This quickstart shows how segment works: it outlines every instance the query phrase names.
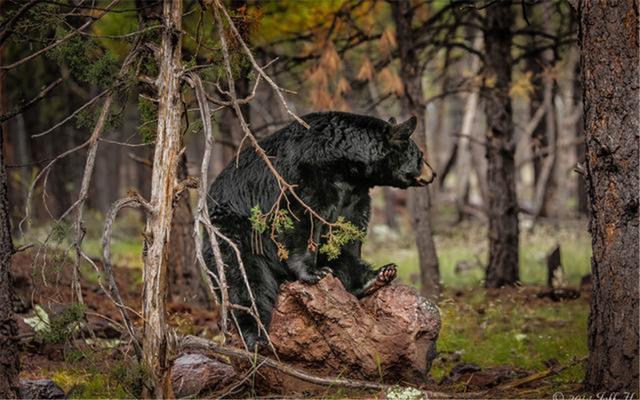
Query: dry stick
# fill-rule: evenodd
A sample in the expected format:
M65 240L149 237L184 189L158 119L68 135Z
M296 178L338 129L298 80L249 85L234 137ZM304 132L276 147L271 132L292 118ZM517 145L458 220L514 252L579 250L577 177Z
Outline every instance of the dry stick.
M110 93L113 88L108 88L103 91L91 99L75 110L69 115L51 127L43 131L36 134L31 135L32 138L38 138L47 134L51 132L64 124L73 118L86 108L108 93Z
M45 173L59 160L85 147L90 144L89 140L60 154L50 161L36 176L32 182L28 191L27 196L25 202L25 215L18 225L19 231L23 234L22 226L26 220L29 225L30 223L30 212L32 199L36 184ZM69 210L66 211L65 214L67 214Z
M579 359L574 359L574 361L564 366L557 367L553 367L543 371L537 372L525 377L511 381L497 387L498 390L508 390L516 388L523 385L555 375L559 374L565 370L585 361L586 361L587 357L584 357Z
M243 105L248 104L255 98L259 84L261 80L261 75L259 74L254 83L251 93L246 97L241 99L237 99L237 103ZM233 101L225 101L214 98L206 93L206 98L211 102L217 105L227 107L233 107ZM263 68L265 68L274 63L279 58L275 58L267 63ZM220 92L229 95L229 93L218 88Z
M89 16L89 21L88 21L78 28L65 36L57 40L53 43L13 63L8 65L4 65L0 66L0 70L7 70L12 69L52 49L65 42L69 39L79 33L77 32L85 29L94 22L98 20L108 13L120 0L113 0L104 10L102 13L94 17Z
M84 205L88 196L88 191L92 176L97 152L98 143L97 139L104 129L111 108L113 97L111 92L106 98L96 124L89 140L90 142L78 199L74 226L76 234L74 244L76 257L73 268L72 289L80 304L84 304L83 300L79 273L80 261L82 258L82 243L84 238L85 232L83 225L83 217Z
M216 20L220 27L221 27L221 23L219 15L216 10L220 8L224 14L232 31L235 35L254 68L272 87L275 91L287 113L292 116L295 120L303 126L308 129L309 125L294 113L290 109L282 93L283 89L278 86L264 71L257 63L251 51L243 39L222 3L216 0L213 8L217 15Z
M236 244L214 227L208 219L209 218L202 218L201 221L207 230L209 237L219 237L227 243L234 251L240 272L243 278L243 281L250 297L251 307L244 311L252 315L255 320L259 330L263 332L270 348L276 358L278 358L277 353L268 333L267 329L264 325L261 319L257 308L257 304L241 257L241 254ZM235 323L244 346L246 349L247 346L241 331L234 316ZM233 304L229 304L229 308L236 308L241 309L242 306L240 306Z
M185 77L187 81L194 90L198 102L203 128L205 140L205 149L201 165L200 174L200 183L198 189L198 199L197 206L194 213L194 236L197 262L204 276L212 274L218 282L218 286L221 294L221 325L223 336L227 336L227 310L229 302L228 297L228 290L222 257L217 240L215 235L208 235L216 264L218 276L213 275L206 265L202 251L202 234L200 228L201 219L208 219L208 212L206 188L208 177L209 164L212 152L213 144L213 132L211 124L211 113L201 79L197 74L193 73ZM209 279L205 279L213 299L216 299L215 292Z
M107 214L105 220L105 224L102 239L104 273L108 280L110 290L105 293L111 293L112 300L119 310L123 318L125 325L134 345L134 350L139 361L142 361L142 348L136 336L134 328L128 315L126 306L124 304L114 277L110 258L111 252L111 240L113 224L120 209L127 207L141 207L147 214L153 212L151 205L147 202L137 193L133 193L128 196L115 202Z
M80 263L82 258L88 258L83 252L82 247L85 231L83 226L84 206L88 196L89 187L91 183L99 143L98 140L102 134L106 125L107 120L110 113L113 100L113 91L109 91L89 140L89 147L77 202L76 216L74 226L76 234L74 245L76 256L73 269L72 290L75 294L79 303L84 304L82 294L79 272ZM137 54L139 43L139 37L125 58L116 79L120 82L125 75Z
M212 352L232 357L241 358L263 364L276 369L286 374L304 381L315 384L325 386L336 386L355 389L386 390L394 386L389 385L357 380L319 377L307 373L283 363L261 355L249 352L232 347L223 345L201 338L193 336L186 336L181 339L181 347L184 349L194 348ZM423 391L427 396L427 398L452 398L448 394L440 392Z
M213 7L214 15L218 29L222 47L226 71L229 87L229 92L234 110L240 122L241 127L245 135L243 140L248 139L258 155L265 163L272 174L276 179L281 191L288 191L300 204L303 208L317 219L331 228L335 225L325 219L316 212L301 199L294 190L294 186L286 182L286 181L275 168L268 156L258 143L255 137L251 132L238 104L231 69L228 47L222 26L222 22L218 11L218 7ZM242 146L242 142L238 148L237 157ZM304 126L308 128L308 125L302 121ZM265 80L270 80L265 74ZM297 115L296 120L301 121ZM258 72L263 71L258 67ZM230 21L231 26L233 27L232 21ZM241 43L244 43L240 37ZM223 7L219 6L223 11Z
M21 105L12 111L4 115L0 116L0 123L4 122L10 119L23 112L46 96L49 92L55 88L61 83L63 82L63 78L59 78L47 86L37 95L33 98L27 102Z

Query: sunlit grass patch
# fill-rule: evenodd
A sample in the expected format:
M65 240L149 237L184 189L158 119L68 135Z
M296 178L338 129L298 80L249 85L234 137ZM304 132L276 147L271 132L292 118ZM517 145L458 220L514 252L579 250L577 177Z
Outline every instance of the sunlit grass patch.
M546 285L547 274L546 257L558 243L561 248L561 259L567 281L571 285L578 286L582 277L590 273L591 243L586 226L586 222L572 222L565 225L551 226L540 224L532 228L523 227L520 239L520 274L521 282L526 285ZM481 286L485 275L484 269L487 261L487 248L486 225L479 222L464 222L458 225L450 226L436 231L435 241L440 267L441 281L446 288L465 288ZM418 286L419 282L418 276L419 268L417 251L410 232L403 232L396 236L382 237L370 234L370 238L365 243L363 250L365 259L378 267L393 262L399 266L398 273L402 282ZM456 265L462 269L456 273Z
M432 370L432 377L439 379L446 375L455 363L444 360L472 363L484 368L496 367L505 365L519 368L529 371L542 371L553 365L571 365L576 359L580 359L588 355L587 340L587 324L589 309L587 302L582 300L559 303L538 299L534 296L514 295L508 292L501 298L493 298L476 294L470 296L466 292L463 297L456 299L445 299L440 304L442 319L442 328L438 344L438 352L446 357L437 359ZM578 384L584 377L584 370L580 362L552 379L559 384ZM485 292L481 288L477 292Z

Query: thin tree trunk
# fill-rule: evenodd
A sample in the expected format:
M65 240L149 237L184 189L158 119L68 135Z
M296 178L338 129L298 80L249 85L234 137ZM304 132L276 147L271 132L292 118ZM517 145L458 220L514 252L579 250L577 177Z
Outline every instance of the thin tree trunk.
M489 223L489 262L486 275L486 287L493 288L515 284L519 279L519 247L518 206L515 188L515 176L513 132L513 120L510 94L512 61L511 54L511 28L514 18L510 3L496 2L486 8L486 24L484 33L486 58L486 79L490 84L483 86L486 116L488 128L486 136L488 169L487 174L488 217Z
M550 211L551 207L550 202L552 193L555 189L555 180L553 174L555 168L557 152L557 134L555 112L553 97L554 97L554 81L549 77L544 77L544 98L543 103L545 110L544 141L544 148L549 148L551 149L546 156L534 159L534 164L538 159L538 168L535 181L533 205L534 208L533 213L535 218L542 216L548 216L552 214Z
M395 207L396 199L395 193L391 187L383 187L382 190L384 206L383 213L385 224L394 231L398 229L398 226ZM368 92L372 103L377 105L375 107L377 117L383 119L387 119L388 115L385 115L385 112L380 104L378 91L373 81L369 80L367 84Z
M425 113L422 105L424 101L420 66L413 41L414 40L411 29L414 10L409 2L390 2L391 8L396 27L398 47L401 63L401 70L400 75L405 87L405 91L402 101L404 108L417 117L418 122L414 139L420 148L424 149L426 145L425 130ZM422 293L431 298L438 298L441 289L440 280L439 265L434 242L431 221L431 204L428 187L409 188L409 208L415 233L420 265L420 280Z
M6 124L0 124L0 398L12 399L20 397L19 386L20 358L16 337L18 329L13 314L13 287L11 275L11 262L14 249L11 234L10 214L7 175L5 167L4 145ZM5 73L0 70L0 114L6 112L7 101L5 83ZM0 45L0 66L3 62L4 46ZM4 8L0 1L0 11Z
M640 119L638 114L640 93L638 44L639 16L637 1L629 0L605 2L582 1L578 8L581 25L582 75L584 110L584 125L587 149L587 184L590 202L590 228L593 252L592 261L593 286L588 341L590 351L585 380L586 388L594 392L616 393L633 396L639 389L639 353L638 260L639 226L638 211L640 186L638 178L639 168L639 141Z
M182 38L181 34L182 8L182 1L165 0L163 6L163 21L164 27L162 35L158 83L158 123L152 173L150 203L153 211L148 214L145 232L143 307L143 360L149 376L148 389L145 397L166 398L172 396L168 375L169 361L168 356L172 351L168 335L165 311L167 292L167 264L174 200L177 183L177 174L181 141L181 118L182 110L180 77L177 72L182 70L181 56Z
M193 238L193 227L194 223L188 191L184 191L176 198L172 224L169 258L169 293L173 301L196 305L205 308L209 305L209 300L203 280L195 259L195 244ZM181 156L177 179L183 180L188 177L186 153Z
M472 144L470 139L473 135L474 122L478 106L479 96L479 90L474 87L467 96L459 139L458 143L456 173L456 205L458 213L458 219L462 220L464 216L464 211L467 201L470 188L470 180L472 160ZM479 68L479 60L477 56L471 55L473 58L471 64L471 70L475 75ZM481 38L477 37L472 44L474 48L479 50L481 46Z
M17 332L17 324L13 316L12 304L13 288L10 270L12 257L14 250L11 233L6 172L3 151L4 130L0 124L0 398L20 398L18 377L20 368L18 345L16 338Z

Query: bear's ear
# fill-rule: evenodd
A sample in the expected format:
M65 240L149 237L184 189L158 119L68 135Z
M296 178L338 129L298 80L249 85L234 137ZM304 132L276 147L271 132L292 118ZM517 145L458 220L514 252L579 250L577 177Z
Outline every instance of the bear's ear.
M394 126L398 123L397 122L395 118L394 117L390 117L388 121L388 123Z
M391 130L392 139L397 140L408 140L411 135L415 130L417 125L417 119L414 115L411 118L404 122L400 124L394 125Z

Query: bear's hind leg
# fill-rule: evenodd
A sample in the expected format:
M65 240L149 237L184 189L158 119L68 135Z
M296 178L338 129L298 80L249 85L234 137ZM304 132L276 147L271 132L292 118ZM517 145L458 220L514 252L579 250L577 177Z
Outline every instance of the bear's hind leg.
M249 287L253 296L260 320L266 330L268 329L279 286L275 278L264 260L254 260L253 265L246 265ZM261 347L267 344L265 332L259 328L258 324L253 315L248 312L241 310L234 310L241 333L249 350L253 351L256 346ZM236 281L234 285L230 285L233 290L230 294L230 300L234 303L250 309L252 305L247 286L242 277L237 277L240 281Z

